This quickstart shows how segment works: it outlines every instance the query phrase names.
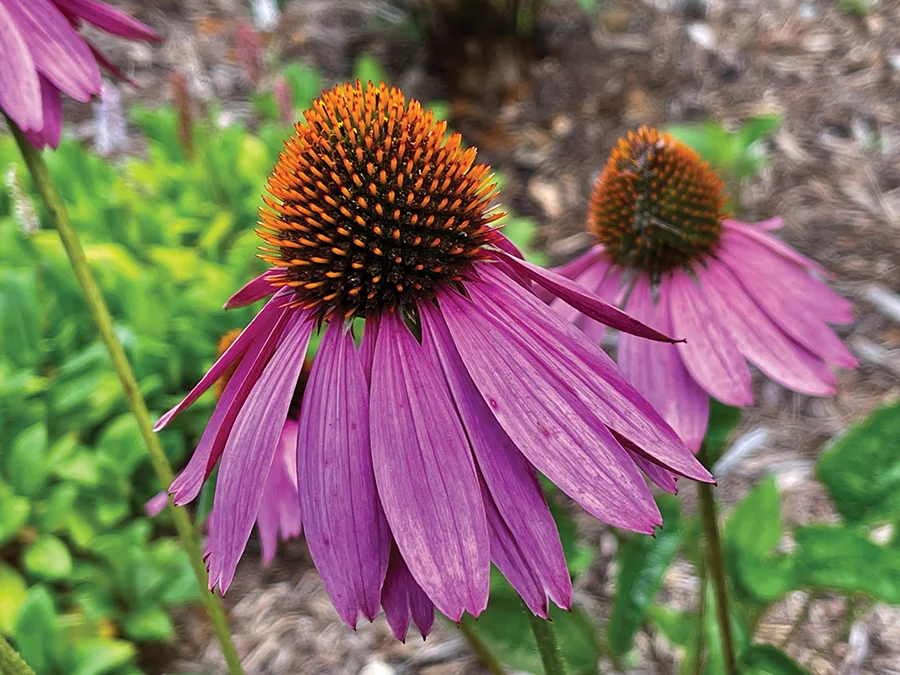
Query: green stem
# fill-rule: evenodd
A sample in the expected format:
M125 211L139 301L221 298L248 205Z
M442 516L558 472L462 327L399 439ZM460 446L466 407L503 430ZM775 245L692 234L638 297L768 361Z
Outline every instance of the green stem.
M35 671L28 665L8 642L0 634L0 675L35 675Z
M459 628L463 636L473 651L487 671L493 675L506 675L506 672L501 664L473 629L468 621L464 620L459 623Z
M694 675L703 675L705 664L705 626L707 586L707 566L701 550L699 557L699 567L700 589L696 630L695 658L693 671Z
M116 335L112 317L90 269L89 263L76 233L69 220L66 209L40 153L31 145L14 122L7 117L7 122L17 142L19 149L32 176L38 193L61 240L101 338L105 345L129 406L136 419L140 432L148 450L153 467L164 489L168 488L174 478L172 469L157 437L153 432L149 413L123 348ZM173 518L178 536L188 556L201 591L201 597L221 647L230 675L243 675L243 670L230 634L226 617L218 597L208 591L208 577L197 534L186 511L182 508L175 507L170 496L168 506Z
M559 649L554 629L551 622L536 616L526 607L526 614L537 645L540 656L544 669L545 675L566 675L566 670Z
M699 482L699 497L705 542L707 569L713 584L716 600L716 611L721 635L726 675L736 675L737 671L736 655L728 607L727 587L722 547L717 518L717 510L711 484ZM706 452L701 448L700 458L702 462Z

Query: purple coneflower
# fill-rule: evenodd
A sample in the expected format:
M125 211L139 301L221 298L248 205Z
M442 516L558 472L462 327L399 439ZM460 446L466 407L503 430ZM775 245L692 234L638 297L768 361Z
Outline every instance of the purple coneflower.
M424 635L430 628L434 606L457 622L465 611L478 615L488 603L490 562L494 562L536 614L547 617L548 599L565 608L571 604L571 585L557 531L537 479L540 471L594 516L619 527L650 534L662 521L641 471L669 486L671 473L709 482L711 476L602 352L547 308L530 289L532 280L612 327L657 339L667 338L588 294L566 279L525 262L492 223L502 215L491 208L496 192L487 166L475 163L476 149L463 149L459 134L446 135L446 124L393 88L359 84L338 86L317 99L286 145L269 180L259 231L271 269L240 291L226 307L273 296L189 395L158 422L159 430L193 402L226 370L239 361L192 461L171 488L179 505L193 500L216 462L220 460L208 561L211 585L228 588L255 520L313 330L324 328L301 403L296 470L302 521L310 553L340 616L353 627L360 613L371 621L382 606L397 637L404 637L411 618ZM356 347L351 320L365 319L361 343Z
M107 58L76 32L83 20L111 34L132 40L159 41L159 37L153 30L123 12L96 0L0 0L0 107L25 133L31 143L38 148L48 145L57 147L60 139L62 119L61 91L82 103L100 93L101 83L98 63L118 77L125 77Z
M766 232L781 226L781 218L750 225L727 218L724 184L691 148L656 130L644 127L620 140L596 184L591 201L588 227L598 242L587 253L555 271L599 296L609 299L652 328L688 338L676 346L620 335L617 358L624 374L660 412L692 450L698 451L707 429L710 395L727 405L744 406L752 404L751 375L745 358L774 380L798 392L813 395L833 395L836 380L827 364L853 368L857 362L827 325L852 321L851 304L833 293L821 279L826 273L822 268ZM558 298L550 303L598 344L606 327Z

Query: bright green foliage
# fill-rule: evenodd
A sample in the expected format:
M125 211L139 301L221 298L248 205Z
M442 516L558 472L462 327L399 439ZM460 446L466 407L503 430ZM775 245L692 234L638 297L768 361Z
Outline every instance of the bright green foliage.
M752 117L733 133L728 131L718 123L711 121L699 124L669 125L666 129L671 135L692 148L718 172L720 176L726 183L735 205L740 206L740 187L743 180L755 176L769 166L770 159L763 141L782 125L781 115L771 114Z
M900 399L875 411L872 415L849 431L824 452L817 466L817 475L827 488L838 510L847 521L853 523L871 523L888 520L895 520L900 512Z
M679 549L683 535L681 527L677 500L671 496L659 500L659 505L665 524L655 538L643 536L632 536L622 544L618 555L619 566L612 614L607 629L609 645L613 653L619 656L623 655L631 649L634 634L645 621L648 608L652 603L662 583L663 576L673 561Z
M713 467L725 450L728 442L740 418L740 409L722 404L714 399L710 399L710 416L706 435L703 445L703 459L708 467Z

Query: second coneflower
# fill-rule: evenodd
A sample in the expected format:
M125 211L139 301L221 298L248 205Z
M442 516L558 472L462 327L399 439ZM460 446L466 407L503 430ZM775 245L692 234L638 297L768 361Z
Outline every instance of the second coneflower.
M396 635L403 637L411 620L426 634L434 606L455 621L466 611L478 616L488 603L490 563L494 562L536 614L547 616L548 599L565 608L571 603L571 586L560 541L536 476L540 471L593 515L618 527L649 533L662 521L641 471L664 483L670 472L705 481L711 477L666 424L600 350L544 306L530 289L532 280L604 324L655 339L667 339L563 278L527 263L492 224L501 216L490 207L496 195L489 168L416 101L407 101L398 90L357 84L336 87L316 100L283 150L269 182L259 230L271 269L239 292L229 304L234 306L273 296L189 395L159 421L165 427L234 364L239 363L205 433L210 438L172 488L179 505L194 499L216 462L220 463L208 557L211 585L228 588L257 515L312 332L322 325L323 335L302 397L297 448L297 476L302 522L310 553L340 616L352 627L361 615L372 620L382 606ZM356 347L351 321L365 319L361 343Z
M705 436L709 412L709 395L734 407L753 403L747 359L781 385L809 395L829 395L835 391L835 379L828 365L855 367L856 361L827 324L851 321L850 304L832 292L822 280L825 270L767 233L781 225L781 218L749 225L727 218L724 184L696 153L667 134L644 127L620 140L595 186L590 206L588 229L598 242L587 253L555 271L588 290L621 306L638 319L659 330L687 338L687 342L675 345L648 342L623 333L619 340L618 360L624 374L659 411L693 450L698 450ZM560 298L550 303L598 344L606 327Z

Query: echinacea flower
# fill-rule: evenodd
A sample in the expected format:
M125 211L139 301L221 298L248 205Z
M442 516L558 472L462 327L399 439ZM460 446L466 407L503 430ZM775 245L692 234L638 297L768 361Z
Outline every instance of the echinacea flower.
M34 146L40 148L46 145L56 148L60 139L62 120L61 91L78 101L85 102L102 90L98 63L120 77L125 77L101 52L79 35L77 30L83 20L111 34L131 40L158 41L159 37L153 30L123 12L97 0L0 0L0 107L23 131Z
M851 304L833 293L821 279L828 275L820 266L767 233L781 226L781 218L751 225L727 218L724 184L696 152L664 133L644 127L620 140L593 190L588 227L597 242L588 252L555 271L622 307L635 317L658 330L686 338L687 342L674 345L647 341L622 333L618 345L618 362L625 376L662 414L694 452L700 448L708 425L709 395L731 406L747 406L753 401L748 360L776 382L804 394L824 396L834 393L836 380L828 365L855 368L856 360L826 324L852 321ZM606 327L556 298L550 303L598 344Z
M298 401L304 389L309 370L306 366L301 373L294 395L294 403L282 428L274 458L262 494L256 521L262 550L262 564L266 567L276 556L278 539L285 540L299 537L302 530L297 484L296 459L298 428ZM167 494L161 491L147 502L145 509L150 517L156 517L167 505ZM217 401L222 398L237 367L236 363L215 382L214 387ZM239 329L225 334L218 343L218 356L222 356L240 334ZM212 441L208 434L204 434L200 441L200 448L193 458L204 457L203 444ZM206 523L207 530L211 531L215 526L211 516Z
M669 472L707 482L711 477L655 411L638 394L604 353L549 310L530 289L532 280L615 328L657 339L667 339L555 274L527 263L492 223L502 215L490 207L496 195L489 171L445 124L394 88L355 83L321 94L284 147L272 174L258 232L267 244L263 258L273 266L235 295L226 308L273 296L184 401L163 416L156 429L166 426L234 364L238 364L192 460L170 489L179 505L194 500L216 462L220 462L208 559L211 585L227 590L255 520L312 331L324 330L301 401L297 450L297 474L302 524L313 561L340 616L353 627L361 614L372 621L382 606L397 637L404 637L411 618L424 635L430 629L433 606L457 622L465 611L477 616L488 603L490 562L494 562L536 615L547 617L548 599L569 608L572 591L560 541L538 481L538 470L593 515L615 526L650 534L662 520L640 469L654 480L671 481ZM357 348L352 328L362 321L365 326Z

